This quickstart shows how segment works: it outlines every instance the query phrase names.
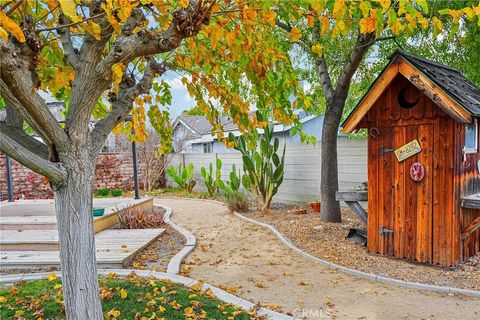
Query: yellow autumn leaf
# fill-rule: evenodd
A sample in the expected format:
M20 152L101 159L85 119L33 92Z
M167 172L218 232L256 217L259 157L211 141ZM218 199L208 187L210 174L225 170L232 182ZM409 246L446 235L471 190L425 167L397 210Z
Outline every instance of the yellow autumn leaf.
M442 30L443 28L443 24L441 20L435 16L432 17L432 22L434 30L434 36L438 35Z
M62 284L61 284L58 283L54 285L54 289L57 289L55 290L62 288Z
M211 37L211 41L212 49L215 50L219 41L223 36L223 28L215 28L212 32Z
M340 18L345 14L347 10L347 6L345 2L345 0L335 0L333 8L333 14L335 18Z
M311 4L310 4L313 10L315 10L318 14L322 14L321 13L324 7L324 1L316 0L312 0Z
M128 294L127 291L122 288L120 291L120 296L123 300L124 299L126 298Z
M6 30L12 34L18 41L22 42L22 43L26 41L25 35L24 34L22 30L18 24L7 16L3 11L0 11L0 26L4 26L2 30ZM8 39L8 37L5 38ZM2 37L3 39L3 34Z
M3 40L8 41L8 34L1 26L0 29L0 38L5 39Z
M58 0L59 3L63 13L73 22L78 22L82 20L80 16L77 15L76 10L76 4L74 0Z
M185 316L190 317L196 316L195 315L195 313L193 308L192 307L188 307L184 309L184 312Z
M118 0L118 2L120 6L120 8L118 12L118 16L122 22L126 22L126 21L130 16L132 12L133 8L129 0Z
M122 79L124 70L125 70L125 65L124 65L121 63L117 63L112 66L113 76L112 74L114 85L115 83L115 88L118 88L118 86L120 83Z
M161 305L159 305L159 311L162 313L166 311L166 308Z
M375 2L379 3L382 7L383 11L381 12L385 12L390 6L391 2L391 0L375 0Z
M51 274L50 274L45 278L49 281L52 281L57 279L58 278L57 274L53 273Z
M293 42L300 40L302 36L301 30L298 28L292 28L290 32L289 37L290 41Z
M170 304L174 309L178 310L182 307L181 306L179 303L178 304L176 300L172 301Z
M89 21L88 21L87 25L84 26L84 29L90 34L97 40L101 40L101 26L91 20Z
M403 32L404 27L401 22L399 18L394 24L390 26L390 28L394 34L398 35L402 30Z
M57 1L55 0L47 0L46 3L48 7L50 10L51 11L55 9L57 5Z
M313 44L311 48L312 52L313 52L319 56L319 57L322 56L323 52L323 46L320 44L315 44L314 46Z
M181 7L184 8L184 9L188 7L190 1L188 0L180 0L179 2Z
M115 309L111 309L110 311L105 314L105 317L108 319L113 318L111 317L116 318L120 317L121 313L121 312Z
M367 34L372 32L375 31L376 27L376 21L377 23L376 16L376 10L372 9L374 10L371 10L371 14L369 17L363 18L360 20L359 24L360 28L360 32L364 34Z
M8 299L4 296L0 296L0 303L5 303L7 300Z
M323 16L321 18L320 16L321 26L321 33L322 35L326 33L329 29L330 27L330 23L328 18Z
M367 1L363 1L359 4L359 8L362 13L363 16L365 17L369 15L369 12L371 8L371 3Z

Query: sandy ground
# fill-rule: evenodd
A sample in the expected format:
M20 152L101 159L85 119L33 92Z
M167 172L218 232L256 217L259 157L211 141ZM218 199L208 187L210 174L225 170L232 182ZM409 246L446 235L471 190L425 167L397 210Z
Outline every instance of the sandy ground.
M480 301L475 299L402 288L380 284L334 271L304 258L286 247L268 230L240 219L228 212L224 206L195 200L159 199L155 202L171 207L173 211L172 220L191 231L197 238L198 244L187 260L191 269L189 275L197 279L203 279L209 283L236 291L235 294L256 303L272 305L279 304L284 312L299 316L303 315L310 319L477 319L480 315Z

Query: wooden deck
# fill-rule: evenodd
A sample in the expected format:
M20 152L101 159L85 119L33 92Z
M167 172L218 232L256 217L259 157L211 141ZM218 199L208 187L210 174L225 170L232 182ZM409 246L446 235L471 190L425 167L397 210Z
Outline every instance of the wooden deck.
M95 235L96 241L96 246L97 266L104 268L122 268L127 266L133 258L137 252L147 246L165 231L165 229L109 229L101 232ZM2 246L0 253L0 268L25 268L55 266L59 266L59 252L56 250L32 251L25 250L5 251ZM43 240L50 241L56 238L58 244L58 235L55 235L56 231L51 231L43 234ZM7 231L2 231L2 238ZM19 233L25 233L25 231Z

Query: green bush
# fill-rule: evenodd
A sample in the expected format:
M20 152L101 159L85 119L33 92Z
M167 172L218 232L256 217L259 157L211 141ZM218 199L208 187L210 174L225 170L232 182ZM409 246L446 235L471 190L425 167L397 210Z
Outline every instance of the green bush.
M225 203L226 203L229 210L234 211L243 212L248 211L250 203L249 199L248 198L244 193L237 191L227 191L224 196L225 198Z
M111 192L107 189L98 189L95 193L96 196L105 197L109 195L110 193Z
M123 193L121 189L113 189L111 192L112 196L114 197L118 197L122 196L122 192Z
M242 178L243 186L248 190L253 193L257 201L259 210L264 211L269 209L273 197L277 192L279 187L283 181L284 171L285 144L280 158L277 153L279 149L279 138L274 138L272 143L274 125L271 123L264 128L264 133L261 137L256 130L252 133L255 140L253 146L248 146L246 141L244 135L240 136L236 141L235 145L235 149L241 152L242 156L244 174ZM230 140L235 140L235 138L232 133L229 137Z
M193 176L194 171L194 167L191 163L185 167L180 163L176 169L172 164L167 171L167 174L178 184L181 189L186 191L190 193L193 189L196 184L196 180Z
M224 185L222 180L221 179L221 172L222 162L220 159L216 159L216 166L215 177L213 177L213 166L211 162L209 165L209 171L207 171L205 167L201 166L201 174L204 180L205 185L210 196L214 196L213 195L218 187L223 187Z

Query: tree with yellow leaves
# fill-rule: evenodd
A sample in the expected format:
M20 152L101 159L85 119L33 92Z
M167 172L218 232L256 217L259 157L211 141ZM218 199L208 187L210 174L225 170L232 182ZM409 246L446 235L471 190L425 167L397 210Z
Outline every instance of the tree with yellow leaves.
M92 215L92 188L96 159L108 134L117 127L130 135L134 128L135 139L145 139L147 115L162 139L169 140L168 111L164 108L171 100L168 83L158 80L168 69L186 75L183 80L189 91L197 99L199 107L215 125L214 132L220 132L219 110L222 106L245 131L255 129L259 122L249 114L250 105L256 99L260 108L290 111L289 94L300 89L288 56L267 34L275 29L275 14L270 8L271 4L260 1L168 0L98 0L86 1L64 0L15 0L0 2L0 101L7 111L6 121L0 123L0 150L24 165L48 178L54 193L60 245L60 257L66 317L70 319L103 319L99 296ZM46 105L41 90L67 103L65 123L58 123ZM24 132L27 127L42 138L42 142ZM98 119L92 128L90 121L92 116ZM132 121L123 123L131 113Z

